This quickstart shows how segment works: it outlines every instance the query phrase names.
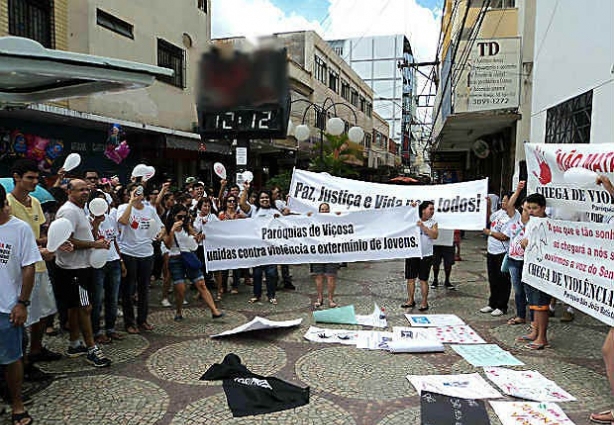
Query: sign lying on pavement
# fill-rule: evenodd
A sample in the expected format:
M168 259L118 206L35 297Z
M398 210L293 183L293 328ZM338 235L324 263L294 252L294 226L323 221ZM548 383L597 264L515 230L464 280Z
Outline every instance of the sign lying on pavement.
M420 239L420 231L417 225L417 208L392 208L384 210L355 211L342 214L315 214L311 216L285 216L213 222L207 224L205 243L205 255L207 270L211 271L253 267L261 265L275 264L331 263L393 259L421 256Z
M329 203L332 212L354 210L383 210L394 207L408 206L427 200L433 201L435 208L435 219L441 228L473 230L483 230L487 206L485 200L489 180L485 179L468 182L440 185L418 186L403 186L359 181L332 176L327 173L317 173L295 169L290 187L288 207L294 212L304 213L318 211L320 203Z
M213 338L234 335L247 332L259 330L263 330L279 328L283 328L299 326L303 319L288 320L286 321L275 321L257 316L247 323L227 331L210 336Z
M560 387L554 382L546 378L537 371L529 370L519 371L501 367L485 367L484 371L487 378L497 385L505 394L516 397L534 401L545 402L563 402L574 401L577 399Z

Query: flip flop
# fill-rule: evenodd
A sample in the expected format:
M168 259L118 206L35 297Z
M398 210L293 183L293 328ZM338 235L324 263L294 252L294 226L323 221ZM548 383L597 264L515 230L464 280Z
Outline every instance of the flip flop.
M320 299L314 303L313 306L316 308L318 308L322 306L323 302L323 301L324 300Z
M516 338L516 342L528 342L526 341L533 342L534 340L534 338L532 338L526 335L523 335Z
M525 348L532 350L543 350L545 347L546 349L546 344L540 344L532 342L526 345L525 344Z
M614 420L614 410L607 410L598 413L594 413L590 414L589 419L590 421L594 423L610 425ZM603 419L595 419L595 416L608 416L606 415L610 415L610 419L605 420Z
M516 317L512 318L510 318L507 322L508 325L512 325L525 324L526 322L526 321L520 318Z
M33 418L31 417L27 411L24 411L24 412L11 415L11 420L12 424L27 425L33 424L34 422ZM23 422L25 420L28 422Z

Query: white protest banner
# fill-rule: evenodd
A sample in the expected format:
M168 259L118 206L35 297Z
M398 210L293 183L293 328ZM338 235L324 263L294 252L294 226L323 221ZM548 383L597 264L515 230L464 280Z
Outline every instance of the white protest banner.
M391 207L410 206L414 202L419 203L425 200L433 200L435 208L435 219L439 224L439 228L473 230L482 230L485 226L487 206L485 200L488 184L487 179L461 183L426 186L405 186L365 182L332 176L326 173L317 173L295 169L290 187L288 207L291 211L301 213L318 210L319 205L324 202L330 204L332 211L387 209Z
M569 174L578 168L605 175L614 181L614 144L608 143L595 143L579 145L575 144L538 144L526 143L525 148L528 174L527 183L528 193L540 193L545 196L549 207L564 208L595 214L591 221L602 222L602 215L614 215L614 201L607 191L595 184L587 184L583 181L570 182Z
M595 223L561 221L542 218L531 218L527 227L529 242L525 255L522 281L594 317L610 326L614 326L614 230L611 225Z
M258 218L207 223L205 242L205 258L208 271L244 268L268 264L330 263L421 257L420 240L417 212L415 208L402 207L386 209L348 212L340 215L329 213L298 216L282 216L275 218Z

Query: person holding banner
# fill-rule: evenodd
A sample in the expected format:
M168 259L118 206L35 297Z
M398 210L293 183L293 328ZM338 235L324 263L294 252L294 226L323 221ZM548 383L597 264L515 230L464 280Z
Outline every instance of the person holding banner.
M487 270L489 283L490 293L488 305L480 309L480 313L489 313L493 316L501 316L507 313L509 300L511 291L511 282L509 273L501 271L501 266L508 249L509 237L503 231L507 223L511 220L518 220L520 216L514 205L524 185L519 184L514 194L507 194L502 197L500 209L491 214L493 204L488 196L487 201L490 227L483 230L483 233L488 236L487 243Z
M244 189L240 196L239 206L246 215L251 218L267 218L278 217L280 214L278 210L272 206L272 197L269 191L261 190L258 192L253 205L249 204L247 200L250 188L250 182L244 182ZM276 305L277 301L275 296L276 292L277 276L277 264L267 264L265 265L257 266L253 268L253 297L248 301L253 304L260 301L262 293L262 284L263 274L266 275L267 298L271 304Z
M424 201L418 206L420 219L417 224L420 229L421 241L421 250L422 258L414 257L405 260L405 277L407 280L407 286L408 298L407 302L401 305L402 308L411 308L415 307L415 283L417 277L420 281L422 297L421 304L418 310L422 312L429 310L428 297L429 290L428 281L433 258L433 241L438 238L439 231L437 222L432 218L434 214L434 203L431 201Z
M611 327L605 339L602 349L602 353L606 369L606 373L612 394L614 394L614 327ZM592 413L589 417L591 422L602 424L614 424L614 409L597 413ZM614 198L614 186L608 177L603 175L599 175L596 180L596 184L602 186Z
M223 202L222 209L218 216L220 221L233 220L246 218L246 216L238 207L238 195L233 195L232 187L230 193ZM233 269L233 277L230 294L238 294L239 282L241 275L241 269ZM226 288L229 275L229 270L224 270L221 272L222 282L222 286Z
M326 276L328 293L328 304L330 308L334 308L339 305L334 300L334 293L336 285L336 278L339 267L339 263L315 263L310 265L310 270L315 280L318 296L317 300L314 304L315 309L323 306L323 282L324 278ZM319 207L319 213L330 213L330 205L327 203L322 203ZM311 216L311 212L307 214Z
M184 263L181 253L183 251L187 251L190 237L199 236L195 239L197 243L204 238L204 232L197 236L190 222L190 216L187 207L178 203L172 207L162 232L162 239L165 245L169 250L169 269L174 287L175 293L176 314L174 319L177 323L183 321L182 309L185 296L185 282L187 278L192 282L199 292L204 302L211 310L213 319L217 319L223 317L224 313L218 310L211 294L206 286L203 274L200 268L188 268Z
M530 310L533 310L533 320L530 334L521 336L517 338L517 342L529 342L525 347L532 350L540 350L551 347L547 339L547 330L549 319L549 308L551 296L525 283L525 289ZM526 198L525 203L530 216L533 217L546 217L546 199L542 194L534 193ZM525 229L525 238L520 241L521 246L526 252L530 237L530 229Z

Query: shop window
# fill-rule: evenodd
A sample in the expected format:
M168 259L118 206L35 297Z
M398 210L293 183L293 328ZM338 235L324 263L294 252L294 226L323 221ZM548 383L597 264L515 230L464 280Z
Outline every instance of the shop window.
M185 88L186 59L184 50L161 39L158 39L158 66L172 69L175 74L171 77L161 76L157 78L162 81L180 88Z
M32 39L38 42L47 48L54 48L55 43L54 36L54 9L53 0L9 0L8 4L9 26L9 34Z
M545 143L590 143L590 137L593 91L587 92L566 101L547 110Z
M131 39L134 39L133 29L133 25L130 24L110 14L99 9L97 9L97 24L118 34L122 35Z

